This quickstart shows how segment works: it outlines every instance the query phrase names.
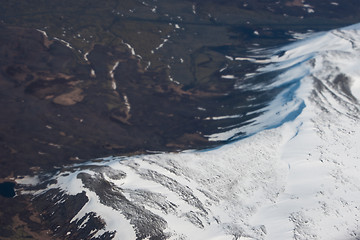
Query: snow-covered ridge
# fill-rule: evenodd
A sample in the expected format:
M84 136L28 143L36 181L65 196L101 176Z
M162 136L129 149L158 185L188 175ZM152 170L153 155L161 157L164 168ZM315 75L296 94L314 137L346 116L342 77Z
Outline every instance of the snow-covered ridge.
M325 70L331 75L342 73L356 79L360 73L356 66L358 62L356 53L359 46L359 25L353 25L348 27L327 32L316 33L305 39L271 51L264 51L256 56L243 58L238 57L234 59L242 61L250 61L265 66L259 68L255 73L248 73L247 85L240 80L236 87L257 90L269 90L279 89L280 92L275 99L264 108L258 110L261 115L257 118L249 120L249 124L239 128L235 128L225 132L221 131L217 133L208 136L211 141L225 141L233 138L237 133L242 132L246 137L265 129L269 129L280 125L287 121L292 120L301 113L302 109L305 107L304 103L305 95L310 93L306 87L306 78L311 78L323 73L324 68L336 68L331 71ZM351 94L360 99L357 83L352 83L352 90ZM264 80L254 85L251 81L261 77Z
M67 168L53 176L47 187L32 193L36 196L53 195L52 189L57 191L56 204L63 204L69 197L84 192L88 200L71 220L77 232L85 231L90 212L100 217L106 224L104 228L91 231L89 236L94 239L108 233L115 239L187 239L191 240L216 239L359 239L360 230L358 201L360 197L360 150L358 142L360 138L359 102L360 96L360 48L360 25L354 25L346 28L315 34L308 38L265 54L261 59L268 59L269 63L258 69L253 78L257 76L275 76L250 87L270 89L279 88L279 94L263 111L261 115L243 129L234 129L230 132L216 134L213 138L227 138L239 131L247 131L249 137L213 150L143 155L128 157L111 157ZM66 235L69 240L74 233L72 227Z

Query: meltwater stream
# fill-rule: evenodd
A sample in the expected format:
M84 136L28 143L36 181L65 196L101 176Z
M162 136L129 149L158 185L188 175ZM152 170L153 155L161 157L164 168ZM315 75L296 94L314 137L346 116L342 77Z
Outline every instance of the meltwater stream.
M359 106L360 92L360 24L315 34L305 39L283 47L244 58L234 56L235 61L252 61L264 64L238 83L235 87L268 90L278 89L278 95L265 107L257 111L258 116L245 125L209 135L211 140L229 140L241 132L249 136L213 150L201 151L190 150L179 153L166 153L125 157L108 157L68 167L50 176L39 176L34 179L25 178L17 182L24 187L22 194L32 194L35 202L41 202L37 207L51 223L54 233L67 239L76 239L80 236L86 236L90 239L244 239L358 239L360 232L358 199L360 199L360 150L358 140L360 136Z

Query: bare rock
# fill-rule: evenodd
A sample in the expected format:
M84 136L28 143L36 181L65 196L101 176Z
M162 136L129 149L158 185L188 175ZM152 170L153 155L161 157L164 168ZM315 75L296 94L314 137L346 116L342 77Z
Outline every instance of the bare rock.
M82 101L84 99L83 90L79 88L74 88L71 92L59 95L53 99L53 102L60 105L68 106L73 105L77 103Z

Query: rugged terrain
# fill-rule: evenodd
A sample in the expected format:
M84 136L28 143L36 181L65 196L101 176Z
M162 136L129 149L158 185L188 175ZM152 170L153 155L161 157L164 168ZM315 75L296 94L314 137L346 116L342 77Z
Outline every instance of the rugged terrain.
M1 182L12 182L24 175L50 175L67 165L85 162L91 159L112 155L131 155L156 151L178 151L195 148L206 148L251 135L258 130L243 131L245 125L251 127L252 121L262 114L264 108L281 92L282 88L246 88L247 84L264 81L264 77L250 79L247 74L254 72L264 58L255 60L248 57L264 48L273 47L305 36L313 31L326 30L358 22L358 8L355 1L280 1L276 2L270 1L156 1L108 1L104 4L97 1L79 1L75 3L64 1L3 1L1 10L0 64L0 149ZM2 207L0 217L1 224L0 237L20 240L24 237L49 238L56 232L53 225L46 225L67 214L68 219L87 199L82 194L78 205L50 221L47 212L44 198L31 199L25 196L18 196L11 199L0 197ZM94 220L93 226L103 226L101 221ZM347 86L338 85L346 92ZM336 82L343 82L340 76ZM85 181L86 174L81 179Z

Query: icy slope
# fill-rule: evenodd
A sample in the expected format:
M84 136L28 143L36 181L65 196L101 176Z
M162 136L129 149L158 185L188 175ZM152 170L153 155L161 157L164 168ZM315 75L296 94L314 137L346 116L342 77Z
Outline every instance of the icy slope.
M360 24L316 35L261 56L261 62L268 62L252 76L277 76L251 87L257 88L280 89L279 94L262 112L256 120L243 128L217 134L211 137L226 139L240 131L247 132L251 137L208 151L193 151L124 157L111 157L64 169L47 180L30 193L34 194L34 201L45 198L55 207L44 210L52 220L62 206L74 197L85 199L75 212L66 215L61 226L54 226L54 233L72 240L82 232L91 238L108 239L232 239L359 239L360 191L360 146L358 141L360 137L359 105L360 91ZM97 228L90 226L99 216L103 225Z

